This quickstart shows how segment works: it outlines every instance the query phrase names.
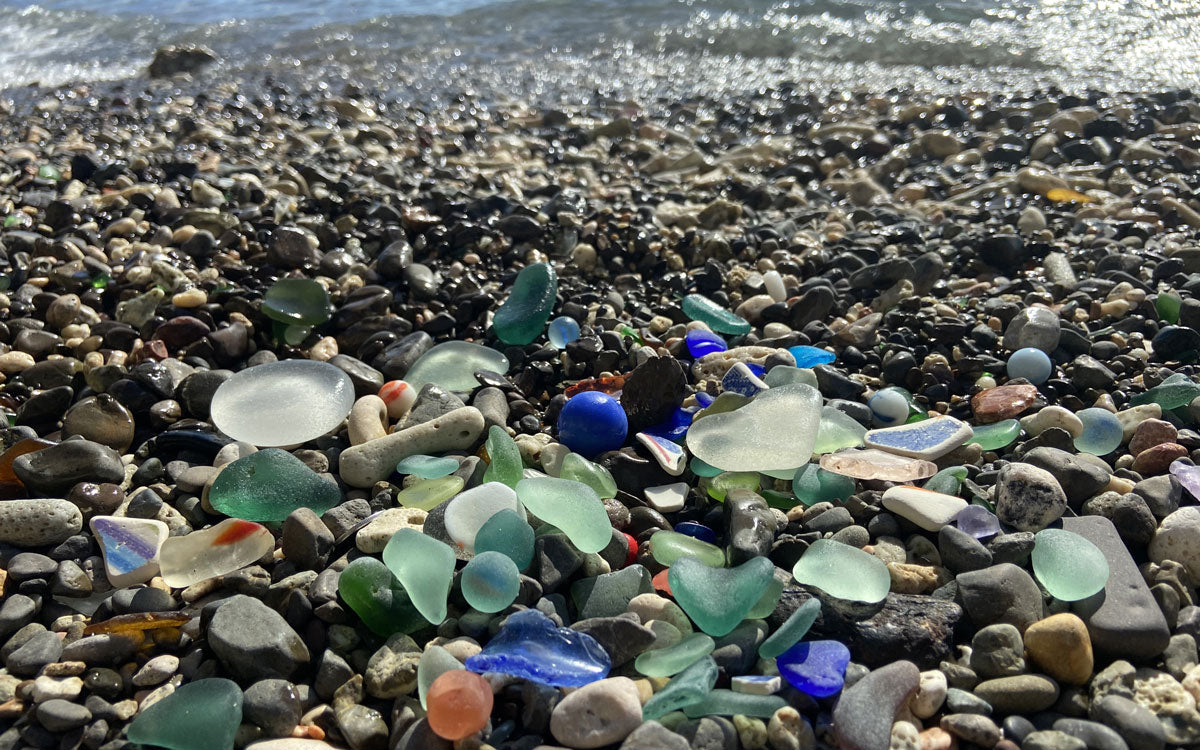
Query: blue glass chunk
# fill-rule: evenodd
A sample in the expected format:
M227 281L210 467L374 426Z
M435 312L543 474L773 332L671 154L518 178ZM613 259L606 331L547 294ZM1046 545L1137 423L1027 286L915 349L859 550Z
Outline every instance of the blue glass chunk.
M511 614L483 651L466 659L466 668L477 673L493 672L511 675L535 682L555 687L579 687L605 678L611 668L611 658L601 645L589 635L563 627L558 627L543 613L535 609L528 609Z
M715 397L703 392L696 392L695 397L697 402L701 408L706 408L714 402Z
M710 331L699 329L687 331L685 342L692 357L697 359L708 354L722 352L728 350L728 346L722 337Z
M850 650L839 641L824 640L798 643L777 657L777 666L781 675L793 687L814 697L821 698L832 696L842 689L845 672L850 660Z
M818 365L831 363L836 360L836 355L823 349L816 347L801 345L789 347L788 351L793 355L796 360L796 367L803 368L811 368Z
M646 429L643 432L677 442L682 441L685 437L694 415L697 410L681 408L676 408L669 418L664 422Z
M694 521L684 521L674 525L674 531L681 533L711 544L716 544L717 540L717 535L713 530L704 525Z

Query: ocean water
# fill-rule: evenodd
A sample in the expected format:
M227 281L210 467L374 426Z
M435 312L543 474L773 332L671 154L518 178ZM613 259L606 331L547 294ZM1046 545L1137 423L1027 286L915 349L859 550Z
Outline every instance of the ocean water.
M401 86L421 88L421 80L468 86L475 80L525 93L553 90L717 92L786 80L824 89L909 87L996 90L1055 85L1070 89L1151 90L1200 85L1200 0L609 0L104 0L43 0L39 3L0 0L0 88L118 80L140 75L158 45L202 42L223 57L222 69L230 73L272 71L390 77Z

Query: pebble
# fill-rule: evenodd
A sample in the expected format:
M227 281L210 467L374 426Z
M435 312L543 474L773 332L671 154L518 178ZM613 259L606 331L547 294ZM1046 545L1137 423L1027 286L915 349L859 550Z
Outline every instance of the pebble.
M235 595L221 604L209 625L207 635L209 644L228 670L242 679L250 681L269 678L287 679L303 664L309 662L309 651L302 640L281 616L258 600L242 595Z
M556 740L569 748L598 748L625 740L642 722L641 705L637 688L632 680L626 677L614 677L592 683L574 691L558 702L551 714L550 729Z
M82 515L78 507L66 500L42 498L15 500L0 502L0 541L23 548L41 547L62 542L82 529Z
M1011 463L1002 468L997 479L995 504L996 514L1001 521L1023 531L1036 531L1044 528L1062 516L1067 507L1067 497L1054 474L1028 463Z

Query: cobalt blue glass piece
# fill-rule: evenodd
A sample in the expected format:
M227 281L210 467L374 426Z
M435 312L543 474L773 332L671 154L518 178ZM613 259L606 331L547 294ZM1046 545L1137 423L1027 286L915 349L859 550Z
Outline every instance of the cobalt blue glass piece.
M687 431L691 424L693 416L696 410L680 408L676 408L669 418L664 422L644 430L646 433L677 442L681 441L685 438Z
M686 332L685 340L688 350L692 357L697 359L708 354L726 351L729 347L722 337L710 331L698 329Z
M749 362L745 363L747 367L755 377L762 378L766 375L766 369L761 365Z
M803 368L811 368L818 365L831 363L836 359L836 355L823 349L816 347L801 345L789 347L788 351L793 355L796 360L796 367Z
M777 666L780 674L793 687L816 698L833 696L843 688L845 671L850 661L850 650L839 641L831 640L799 642L777 657Z
M716 398L705 392L696 392L695 397L697 402L701 408L706 408L712 404L715 399Z
M555 687L579 687L605 678L611 668L611 658L602 646L590 635L564 627L558 627L543 613L535 609L528 609L511 614L501 628L482 651L466 660L466 668L477 673L493 672L516 676L530 681Z
M589 458L606 451L619 449L625 442L628 432L627 416L621 404L613 397L599 391L585 391L570 398L561 410L557 423L559 440L573 451Z
M674 525L674 531L712 544L717 544L717 537L715 532L708 527L694 521L684 521Z

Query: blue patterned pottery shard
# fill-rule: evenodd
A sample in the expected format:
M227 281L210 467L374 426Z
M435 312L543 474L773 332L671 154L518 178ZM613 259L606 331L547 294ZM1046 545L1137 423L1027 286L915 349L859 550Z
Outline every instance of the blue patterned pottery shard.
M113 587L120 588L146 582L159 572L158 558L159 550L169 535L169 528L164 522L148 519L106 516L95 516L88 522L99 544L105 563L106 574Z
M753 397L759 393L768 389L768 385L762 380L744 363L739 362L729 369L722 379L722 391L735 393L749 397Z
M681 446L660 436L639 431L637 438L650 452L662 468L669 474L673 476L678 476L682 474L686 466L687 454Z
M534 608L517 612L509 616L500 630L480 653L469 657L465 664L467 669L477 673L494 672L516 676L535 682L556 687L579 687L606 677L611 667L611 658L601 645L589 635L564 627L558 627L545 615Z
M948 415L899 426L872 430L866 433L864 441L867 446L891 453L908 457L932 460L942 456L962 445L973 436L973 429L967 424Z

